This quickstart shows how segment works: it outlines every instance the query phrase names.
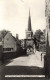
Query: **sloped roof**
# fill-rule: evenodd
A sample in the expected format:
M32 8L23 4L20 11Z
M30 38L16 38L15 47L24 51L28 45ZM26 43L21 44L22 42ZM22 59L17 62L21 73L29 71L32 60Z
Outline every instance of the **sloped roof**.
M4 35L1 34L1 30L0 33L0 41L2 41L2 39L6 37L6 35L10 33L14 40L16 41L16 38L9 32L8 32Z
M6 35L8 32L6 34L2 34L2 31L0 31L0 38L3 39Z
M7 34L10 34L16 42L16 38L12 35L13 34L9 32L4 36L5 38Z
M32 30L31 25L31 20L30 11L29 9L29 14L28 25L28 31L31 31Z
M12 35L12 36L16 42L16 38Z

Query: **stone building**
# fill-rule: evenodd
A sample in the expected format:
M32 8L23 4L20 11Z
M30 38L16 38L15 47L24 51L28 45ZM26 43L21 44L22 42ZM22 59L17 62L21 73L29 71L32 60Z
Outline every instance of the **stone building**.
M18 43L19 41L9 32L7 32L6 35L0 35L0 59L4 61L5 59L9 59L14 58L19 55L18 50L19 52L20 45L16 43ZM17 42L17 41L18 41L18 42Z
M50 0L45 0L46 2L46 8L45 12L46 20L46 41L47 39L47 35L48 35L49 47L50 45Z
M21 39L21 45L22 49L25 49L25 40L23 39Z
M29 10L29 15L28 24L28 28L26 32L26 39L33 39L33 33L31 25L31 19L30 12Z
M46 6L45 12L46 20L46 52L45 65L46 74L50 79L50 0L45 0Z
M31 18L30 11L29 9L29 13L28 22L28 27L26 31L26 38L21 40L21 47L27 51L27 50L32 51L33 51L34 47L34 40L32 28L31 23Z
M6 52L16 52L17 51L17 47L16 40L14 36L12 36L12 34L8 32L4 37L2 40L3 46L3 51Z
M34 47L34 43L33 34L31 23L31 17L30 12L29 10L29 14L28 23L28 28L26 32L26 34L25 45L26 49L30 51L33 51Z

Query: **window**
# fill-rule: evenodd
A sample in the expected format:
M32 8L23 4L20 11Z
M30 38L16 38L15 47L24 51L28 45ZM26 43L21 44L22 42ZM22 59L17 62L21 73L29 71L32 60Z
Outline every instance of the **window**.
M3 48L3 51L9 51L13 50L13 48Z

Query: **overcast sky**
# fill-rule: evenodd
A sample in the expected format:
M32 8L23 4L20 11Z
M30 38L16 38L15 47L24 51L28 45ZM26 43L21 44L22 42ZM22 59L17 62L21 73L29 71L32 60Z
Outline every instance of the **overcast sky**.
M30 7L31 22L32 26L33 33L34 32L38 29L39 29L43 30L46 26L45 13L45 0L0 0L0 30L4 29L9 30L10 30L13 35L16 36L14 35L19 34L19 38L22 39L20 38L25 38L25 33L26 35L25 30L27 30L28 24L29 10Z

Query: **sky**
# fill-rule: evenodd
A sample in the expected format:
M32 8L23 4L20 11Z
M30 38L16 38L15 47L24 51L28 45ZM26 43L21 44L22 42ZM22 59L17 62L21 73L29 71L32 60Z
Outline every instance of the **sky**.
M28 27L28 20L29 14L29 10L30 8L31 22L33 33L38 29L42 29L41 30L45 29L46 25L45 10L45 0L0 0L0 31L4 29L11 31L11 32L15 37L17 33L19 37L19 39L24 39L26 36L26 31Z

